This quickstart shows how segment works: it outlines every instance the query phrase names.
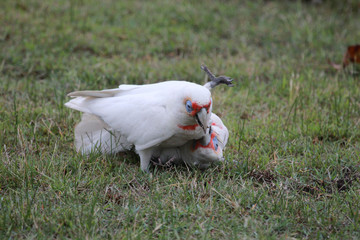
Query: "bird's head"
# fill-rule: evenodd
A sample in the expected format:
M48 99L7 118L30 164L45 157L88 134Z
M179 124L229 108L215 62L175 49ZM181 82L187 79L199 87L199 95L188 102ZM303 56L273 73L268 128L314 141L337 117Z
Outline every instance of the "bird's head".
M197 131L202 130L203 135L206 134L207 129L209 125L210 118L212 109L212 103L211 94L209 90L203 87L198 85L197 92L193 91L189 91L188 94L182 97L181 107L184 117L181 119L179 119L180 125L179 123L178 127L186 131L196 130Z
M192 146L190 146L193 157L197 161L193 164L198 166L204 168L214 162L218 162L223 161L223 151L227 142L229 134L226 126L222 123L221 119L214 114L212 114L211 119L212 121L211 126L204 137L198 140L194 140Z
M190 126L194 126L195 128L199 126L203 129L204 133L206 133L206 129L208 128L208 124L211 113L212 105L212 101L210 97L210 101L204 104L200 104L190 99L185 99L184 104L185 109L188 116L194 119L196 123L194 125L190 125Z

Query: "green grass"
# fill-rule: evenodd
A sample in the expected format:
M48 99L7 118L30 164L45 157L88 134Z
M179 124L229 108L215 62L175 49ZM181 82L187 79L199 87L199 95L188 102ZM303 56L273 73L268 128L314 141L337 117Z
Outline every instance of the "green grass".
M296 1L125 1L63 0L59 1L19 0L15 1L3 0L0 6L0 238L9 239L28 238L32 239L67 238L76 239L121 238L198 239L290 239L356 239L360 238L360 91L359 66L351 66L345 71L335 72L327 63L327 58L340 63L347 45L360 44L360 20L359 3L355 0L342 2L328 1L318 4ZM150 175L139 171L139 158L133 154L121 154L114 156L92 155L87 158L76 153L73 144L73 128L80 118L80 114L64 107L67 93L76 90L114 88L123 83L142 84L174 79L182 79L203 84L206 76L200 69L200 63L205 63L214 73L234 77L236 86L232 88L220 87L213 92L214 112L221 116L231 135L225 153L226 162L204 171L182 167L153 168Z

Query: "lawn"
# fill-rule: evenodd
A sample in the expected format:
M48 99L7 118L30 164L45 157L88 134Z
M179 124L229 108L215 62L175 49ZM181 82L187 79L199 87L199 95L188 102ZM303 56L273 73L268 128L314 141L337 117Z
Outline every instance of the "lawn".
M339 1L324 0L317 4L310 1L234 1L184 1L48 0L1 0L0 5L0 239L101 239L145 239L149 238L174 239L360 239L360 66L352 65L341 71L333 70L327 60L341 63L347 45L360 44L360 6L357 0ZM213 91L213 112L219 115L230 132L229 142L224 153L225 161L204 171L178 166L168 168L152 167L149 174L140 171L139 159L135 154L127 153L106 156L95 153L85 157L75 152L73 141L74 126L80 119L80 113L64 107L69 91L114 88L123 83L143 84L178 79L204 84L206 74L199 68L203 62L216 74L234 77L234 87L221 86Z

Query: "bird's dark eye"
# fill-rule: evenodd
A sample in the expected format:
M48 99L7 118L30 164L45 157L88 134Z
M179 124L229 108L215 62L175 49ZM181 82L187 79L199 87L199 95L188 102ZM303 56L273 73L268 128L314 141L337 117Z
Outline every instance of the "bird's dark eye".
M187 112L189 112L189 113L193 111L192 104L190 100L187 100L186 102L186 106L185 104Z
M216 152L218 148L218 140L216 136L213 138L213 145Z
M212 132L212 127L210 125L209 129L209 133L211 136Z

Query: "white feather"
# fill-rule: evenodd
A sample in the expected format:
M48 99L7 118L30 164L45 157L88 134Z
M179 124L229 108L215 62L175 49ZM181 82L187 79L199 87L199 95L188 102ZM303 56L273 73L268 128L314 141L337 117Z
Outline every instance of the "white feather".
M92 114L85 113L82 115L82 119L80 123L76 125L75 130L75 142L76 150L84 154L87 154L94 151L99 151L103 153L113 153L130 150L132 148L132 144L128 143L125 137L121 136L119 132L115 131L103 121L98 117Z

